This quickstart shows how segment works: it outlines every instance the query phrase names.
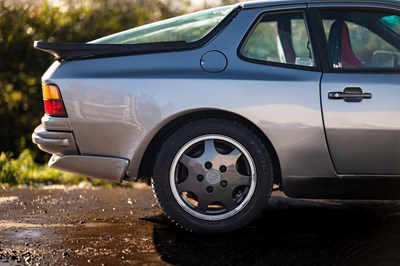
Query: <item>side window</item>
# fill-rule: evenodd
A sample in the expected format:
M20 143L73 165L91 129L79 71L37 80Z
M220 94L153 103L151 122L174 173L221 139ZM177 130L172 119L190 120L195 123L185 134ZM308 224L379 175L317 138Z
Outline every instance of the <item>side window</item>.
M294 13L278 14L267 14L263 16L248 36L247 39L241 49L241 55L246 58L256 60L267 62L271 62L312 67L315 65L312 49L305 21L303 12L292 12Z
M342 10L338 11L320 11L326 36L328 43L328 48L331 61L333 68L356 68L360 69L377 68L387 69L400 68L400 37L399 33L400 25L400 16L372 11L347 11Z

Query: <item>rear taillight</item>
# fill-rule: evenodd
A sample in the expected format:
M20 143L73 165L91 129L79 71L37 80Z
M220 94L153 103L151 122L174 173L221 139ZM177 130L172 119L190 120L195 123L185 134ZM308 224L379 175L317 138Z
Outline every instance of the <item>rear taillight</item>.
M67 117L66 111L65 110L64 103L63 103L59 89L56 85L50 84L43 84L42 87L42 91L44 104L45 114L50 116Z

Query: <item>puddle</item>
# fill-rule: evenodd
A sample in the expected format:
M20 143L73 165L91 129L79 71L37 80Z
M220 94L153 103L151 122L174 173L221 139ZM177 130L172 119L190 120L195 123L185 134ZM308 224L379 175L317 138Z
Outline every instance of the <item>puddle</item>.
M5 220L0 220L0 229L20 228L45 228L64 227L74 227L74 225L70 224L41 224L21 223Z
M18 231L15 236L18 239L32 239L43 236L42 235L41 231L31 230L27 229L29 230Z
M82 225L86 227L93 228L102 227L115 226L115 224L107 223L97 223L92 222L88 223L83 223Z
M18 263L7 260L1 261L0 259L0 266L8 266L23 265L20 263Z
M16 201L20 200L19 199L18 197L14 196L11 196L7 197L0 197L0 204L5 204L10 203Z
M111 189L105 188L82 190L64 190L60 189L46 190L36 189L32 190L18 189L1 191L0 203L0 266L21 265L209 265L305 265L399 265L400 258L400 201L379 202L296 200L285 197L282 193L274 192L269 205L259 217L246 227L233 233L216 235L199 235L185 231L171 223L158 207L150 189L141 184L128 189L120 188ZM29 257L28 264L24 261Z

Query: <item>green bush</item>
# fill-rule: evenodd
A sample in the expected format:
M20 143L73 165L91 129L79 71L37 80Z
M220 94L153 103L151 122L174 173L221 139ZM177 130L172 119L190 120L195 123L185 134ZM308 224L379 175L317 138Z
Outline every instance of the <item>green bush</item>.
M41 89L41 76L55 59L50 55L33 49L34 40L57 42L79 42L83 43L116 32L153 21L163 19L183 13L183 11L173 7L172 0L156 0L152 1L138 0L120 0L116 1L104 0L62 0L58 1L46 0L35 1L27 0L0 0L0 139L0 186L8 185L30 185L39 183L62 184L75 184L87 180L95 185L108 185L112 183L84 177L52 169L47 166L40 166L49 160L49 155L41 151L32 143L31 135L35 127L40 123L40 119L43 114L43 103ZM185 2L189 0L179 0Z
M116 184L109 182L77 175L51 168L46 165L41 165L35 162L33 153L26 148L19 156L18 158L14 159L11 153L6 153L2 152L0 155L0 185L8 185L12 186L19 185L25 185L32 186L40 184L62 184L75 185L80 183L83 181L87 181L96 186L115 186Z
M191 2L187 0L156 0L152 1L138 0L62 0L58 1L46 0L35 1L27 0L0 0L0 140L0 186L9 185L32 185L40 183L51 184L75 184L87 180L95 185L111 185L111 183L63 172L40 165L48 160L49 155L41 151L32 143L31 135L35 127L40 123L40 119L43 114L43 106L41 90L41 76L55 59L50 55L33 49L33 41L38 40L56 42L85 42L132 27L171 17L185 13ZM222 0L223 4L237 0Z
M0 152L13 152L7 153L6 158L16 157L26 148L31 149L35 154L35 162L44 163L48 159L46 155L35 148L31 140L31 135L35 127L40 123L40 119L43 114L43 105L41 89L41 77L54 60L53 56L34 49L33 44L35 40L55 42L77 42L84 43L100 37L150 22L181 14L184 11L173 8L172 0L156 0L152 1L138 0L120 0L116 1L104 0L61 0L57 1L47 0L34 1L28 0L0 0L0 119L1 123L0 132ZM179 0L183 2L188 0Z
M7 183L11 185L16 185L17 183L15 172L16 172L12 162L10 159L13 155L10 153L6 153L2 152L0 155L0 184Z

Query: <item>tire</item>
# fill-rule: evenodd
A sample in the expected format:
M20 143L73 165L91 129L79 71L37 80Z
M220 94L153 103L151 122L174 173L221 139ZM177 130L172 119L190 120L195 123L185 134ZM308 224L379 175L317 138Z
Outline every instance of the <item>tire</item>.
M155 162L152 183L154 195L167 216L174 222L189 230L200 233L220 233L236 230L244 226L254 219L264 208L269 198L272 188L272 167L269 155L263 143L254 132L242 124L235 121L213 118L207 118L188 123L173 132L163 144Z

